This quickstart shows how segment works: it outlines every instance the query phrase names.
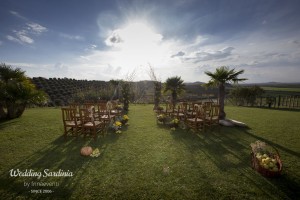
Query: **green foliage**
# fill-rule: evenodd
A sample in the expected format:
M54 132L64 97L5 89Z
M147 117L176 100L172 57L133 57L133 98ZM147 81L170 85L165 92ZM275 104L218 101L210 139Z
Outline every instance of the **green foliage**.
M113 88L113 92L111 98L112 99L119 99L120 97L120 83L122 83L122 80L117 80L111 79L109 82L110 87Z
M161 94L162 87L162 83L158 81L155 81L154 84L154 109L157 109L159 105L161 99L162 93Z
M231 68L224 66L220 66L222 67L217 68L215 72L211 72L207 71L204 73L207 75L211 78L207 84L206 85L206 86L213 87L217 87L221 84L230 83L239 83L237 82L248 80L245 78L238 78L238 76L244 73L244 70L236 71L234 70L236 69L229 69Z
M176 104L178 95L180 95L184 90L185 92L185 86L183 82L185 82L180 78L182 77L174 76L176 77L171 77L167 79L164 85L164 91L165 93L169 91L171 92L172 98L172 102L174 105Z
M129 108L130 93L130 89L131 87L129 82L127 81L122 81L121 85L122 91L122 100L124 105L123 110L126 112L128 112Z
M110 100L114 92L114 88L110 86L111 87L100 87L92 86L87 89L78 91L73 94L72 95L72 99L71 97L70 101L81 103L83 103L87 101L96 102L99 100Z
M257 97L258 97L264 94L265 92L261 87L257 86L254 86L250 87L237 87L231 90L230 91L230 96L234 101L236 104L237 105L249 105L254 106Z
M14 69L10 66L1 63L0 68L0 87L1 91L0 96L0 119L6 118L11 119L19 117L22 115L27 104L45 104L48 98L46 94L42 91L37 90L34 84L32 84L29 78L25 74L25 72L18 68Z
M218 87L219 89L219 96L220 112L220 116L219 114L220 119L225 119L226 115L225 111L224 111L225 91L225 84L228 83L237 83L240 81L244 81L248 79L242 78L238 78L238 76L244 73L244 70L236 71L234 70L236 69L229 69L229 67L224 66L220 66L222 67L217 68L215 72L211 72L207 71L204 73L210 77L210 78L209 82L205 85L208 87Z

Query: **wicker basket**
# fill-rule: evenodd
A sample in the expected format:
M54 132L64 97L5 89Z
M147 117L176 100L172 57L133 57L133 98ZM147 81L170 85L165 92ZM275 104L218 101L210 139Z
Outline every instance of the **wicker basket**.
M282 162L280 158L279 152L278 151L275 147L268 145L268 147L270 147L275 151L273 152L269 152L269 156L277 161L276 165L278 169L278 171L272 171L263 167L260 163L257 157L255 156L256 152L252 151L254 150L252 148L251 156L251 160L252 168L254 169L261 174L266 177L276 177L280 176L280 175L282 171Z

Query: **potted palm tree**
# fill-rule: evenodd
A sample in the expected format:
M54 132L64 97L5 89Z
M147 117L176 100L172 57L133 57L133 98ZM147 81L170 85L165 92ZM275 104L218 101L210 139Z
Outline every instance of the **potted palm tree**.
M244 73L244 70L235 71L235 69L229 69L229 67L224 66L220 66L222 67L217 68L215 72L206 71L205 74L209 76L211 78L207 84L206 85L206 86L211 87L217 87L219 88L219 92L218 96L219 98L220 110L219 117L221 120L225 119L226 115L225 111L224 111L225 91L225 84L228 83L237 83L240 81L244 81L248 79L244 78L238 78L238 76Z
M174 107L176 104L178 95L182 93L185 89L185 86L181 77L176 76L174 77L168 78L165 83L164 93L170 91L172 96L172 101Z
M23 71L19 68L14 69L11 66L3 64L0 64L0 119L13 119L21 116L25 109L26 105L30 103L37 104L46 102L48 96L42 91L37 89L30 79L25 75L25 71Z

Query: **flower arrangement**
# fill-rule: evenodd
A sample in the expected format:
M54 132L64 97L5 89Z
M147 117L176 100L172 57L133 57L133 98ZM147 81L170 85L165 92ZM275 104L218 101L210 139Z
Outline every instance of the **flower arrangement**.
M115 121L113 124L112 128L117 132L115 133L121 133L121 130L120 130L122 127L122 123L119 121Z
M157 116L157 120L161 122L165 122L166 118L166 115L162 114L161 114Z
M121 123L124 125L128 125L128 121L129 119L128 115L123 115L121 119Z
M123 115L122 119L123 117L123 120L129 120L129 119L128 115Z
M97 148L93 150L93 152L89 155L92 157L98 157L101 153L99 149Z
M171 120L169 124L169 125L171 128L175 128L178 127L179 123L179 119L175 118Z
M178 126L179 120L176 118L175 118L170 122L173 124L177 124Z

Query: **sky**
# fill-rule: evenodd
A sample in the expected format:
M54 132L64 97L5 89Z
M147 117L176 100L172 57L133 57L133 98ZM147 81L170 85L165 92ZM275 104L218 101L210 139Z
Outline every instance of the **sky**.
M186 82L207 82L210 78L203 72L208 71L214 72L217 67L224 66L246 71L239 77L248 79L245 83L280 82L300 82L300 1L296 0L150 0L45 0L0 0L0 62L25 70L28 77L49 77L95 80L127 79L132 78L136 81L143 80L150 80L149 71L151 65L158 80L165 81L168 77L179 76Z

